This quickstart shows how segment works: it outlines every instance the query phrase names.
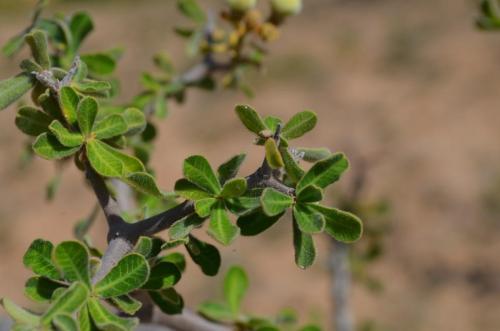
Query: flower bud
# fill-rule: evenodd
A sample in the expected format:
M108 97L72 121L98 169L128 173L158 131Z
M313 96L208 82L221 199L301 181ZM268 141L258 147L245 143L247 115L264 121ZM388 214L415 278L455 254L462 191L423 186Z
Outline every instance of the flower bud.
M227 2L231 8L232 9L236 11L243 12L247 11L251 9L256 6L256 4L257 0L227 0Z
M295 15L299 13L302 9L302 0L271 0L271 3L274 11L278 14L284 16Z

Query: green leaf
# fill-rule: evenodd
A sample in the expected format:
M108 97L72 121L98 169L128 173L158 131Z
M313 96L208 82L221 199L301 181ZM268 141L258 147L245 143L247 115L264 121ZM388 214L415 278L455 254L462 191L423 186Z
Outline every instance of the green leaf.
M37 72L39 73L43 71L44 69L38 64L34 61L30 59L26 59L22 61L21 62L19 66L25 73L30 74L34 73L32 72ZM42 86L42 88L47 88L43 86ZM40 84L36 84L39 86L40 86Z
M226 246L233 242L236 237L238 236L240 231L238 227L231 222L225 209L224 203L219 200L211 210L210 221L208 230L208 234L221 243Z
M72 314L80 309L85 303L89 295L89 291L85 285L79 282L75 282L67 289L55 299L51 305L46 311L42 317L42 324L48 324L56 315L63 314Z
M108 116L102 120L96 123L92 131L97 139L108 139L117 136L121 135L127 132L128 128L125 120L122 115L117 114L113 114Z
M68 123L72 125L76 124L77 120L77 110L79 105L80 99L75 90L68 86L65 86L60 89L59 97L61 110L62 110L64 117Z
M286 139L294 139L299 137L312 130L315 126L317 122L317 117L315 113L310 111L304 111L296 114L285 124L281 133L282 137Z
M138 318L123 318L118 316L106 309L104 305L96 298L92 298L88 300L88 309L92 318L92 319L99 330L127 331L134 330L139 323Z
M55 290L63 286L61 283L55 282L46 277L42 277L36 276L38 277L33 277L29 278L25 284L25 288L24 292L27 297L32 300L38 302L45 302L50 300Z
M55 316L53 320L53 323L59 331L79 331L78 326L76 321L68 314L60 314L56 316Z
M220 196L226 199L238 197L242 195L246 192L247 187L247 183L245 179L246 178L234 178L225 182L225 183L220 194Z
M160 308L160 310L166 314L177 314L181 313L184 307L184 302L181 296L176 292L174 288L169 288L158 291L149 291L150 296L155 304Z
M1 299L1 303L7 313L15 322L32 326L38 325L40 321L40 317L20 307L10 300L6 298Z
M6 57L10 57L12 56L20 50L24 44L24 33L20 34L12 37L6 42L2 48L2 52Z
M295 262L298 267L302 269L306 269L314 263L316 253L314 244L313 239L311 235L300 231L296 221L294 219L293 224L293 240L295 255Z
M40 111L35 108L25 106L19 109L15 121L16 126L25 134L33 136L37 136L44 132L48 131L48 127L51 122L51 118L45 113Z
M23 257L23 262L26 267L30 269L36 274L57 280L61 277L56 267L52 261L52 256L53 246L51 242L42 239L34 240Z
M35 30L25 36L25 40L29 46L32 54L35 60L42 68L47 69L51 68L51 63L47 47L47 38L45 32L39 30Z
M31 75L27 74L20 74L20 75L0 81L0 110L7 108L11 104L19 99L28 91L33 87L35 82Z
M151 237L141 236L138 241L133 251L143 256L147 259L149 259L157 256L161 250L161 247L164 243L163 239L156 237Z
M153 239L149 237L141 236L138 241L134 248L134 252L135 252L145 257L145 258L149 258L153 247Z
M43 94L41 94L38 98L38 102L42 108L44 112L50 116L51 118L60 120L61 121L65 121L65 118L63 117L63 113L60 107L59 100L52 97L49 91L47 91Z
M169 262L175 264L177 268L181 273L185 271L186 265L186 261L183 254L182 254L178 252L175 252L162 257L161 257L159 261L162 262Z
M332 155L331 151L327 148L297 148L298 153L303 153L303 160L309 162L316 162L325 159L331 155Z
M82 307L82 308L78 313L78 320L80 331L95 331L99 330L97 328L91 319L90 314L88 310L88 306L86 305Z
M107 75L112 74L116 67L116 61L112 57L107 54L103 53L95 53L93 54L86 54L81 56L81 60L87 64L89 70L94 73L98 75Z
M127 175L123 180L138 191L142 193L152 195L161 198L162 194L153 176L145 172L135 172Z
M266 215L263 211L259 209L249 214L238 217L237 224L241 231L242 236L254 236L259 234L266 230L276 223L283 215L285 213L281 213L271 217Z
M127 108L122 115L126 122L127 126L127 130L126 135L132 135L139 134L145 130L147 124L146 119L143 112L138 109L134 108Z
M194 262L199 265L203 273L208 276L214 276L217 274L221 264L221 259L220 254L217 248L212 245L202 241L191 235L189 237L189 242L185 246L189 254Z
M130 315L134 315L142 306L142 303L131 296L129 295L122 295L124 296L119 296L111 298L112 303L116 306L122 311Z
M82 145L84 138L81 134L69 131L66 127L64 127L62 123L57 120L55 120L50 124L49 128L51 132L63 146L70 147L78 147Z
M168 112L168 107L167 102L163 93L160 93L155 96L153 104L154 114L160 118L165 118Z
M94 98L90 97L84 97L78 104L77 112L78 124L83 135L87 136L91 133L98 110L98 106L97 102ZM105 128L101 127L100 126L101 132L107 133L106 132Z
M226 304L224 304L213 302L202 302L197 308L198 312L202 315L209 319L216 321L225 322L232 322L234 318L234 315Z
M195 228L199 227L204 223L204 219L195 214L192 214L176 222L169 230L169 236L171 240L178 240L187 237L191 231Z
M284 162L276 144L275 140L271 138L268 138L265 143L266 160L269 165L272 169L277 169L283 167L284 167Z
M205 199L213 196L207 192L196 185L185 179L179 179L175 184L175 192L180 196L186 199L193 200Z
M173 248L175 248L181 245L187 244L189 240L187 237L176 240L172 240L165 242L162 246L162 250L169 250Z
M79 150L79 146L73 147L68 147L64 146L58 141L56 137L51 134L43 133L37 137L32 146L36 154L43 158L48 160L59 159L70 156Z
M319 188L316 186L312 185L308 185L301 190L297 196L297 201L301 203L309 203L321 201L323 198L323 191Z
M73 51L76 51L81 43L86 37L93 29L93 23L91 17L87 13L83 12L76 12L71 18L69 25L70 30L72 35L73 43L72 45Z
M259 135L260 132L267 129L266 126L257 112L249 106L245 105L238 105L235 109L236 112L241 121L247 129L256 134Z
M203 10L198 4L196 0L178 0L177 5L182 14L198 23L203 23L205 20L205 14Z
M300 204L296 204L293 209L293 216L300 230L305 233L312 234L320 233L324 230L325 226L325 219L323 215Z
M343 153L334 154L326 159L319 161L312 166L302 178L297 185L296 189L298 193L308 185L314 185L320 188L324 188L331 184L339 179L341 174L348 168L348 162Z
M264 122L267 128L272 132L276 132L276 130L278 126L278 124L282 123L281 119L273 116L267 116L264 118Z
M219 166L218 171L219 180L222 186L227 181L232 178L234 178L237 174L241 165L245 159L246 155L247 154L240 154L233 157L221 165Z
M293 197L288 195L271 188L266 188L263 192L260 199L263 210L267 216L274 216L282 213L294 203Z
M305 173L305 172L298 164L293 157L287 147L280 147L279 150L282 157L284 163L284 167L288 178L295 184L298 183Z
M144 172L144 167L139 160L131 156L122 153L118 150L98 140L90 140L86 145L87 155L92 166L97 172L103 176L110 177L121 177L134 172Z
M321 213L325 218L326 223L325 226L325 231L331 236L337 240L343 242L353 242L357 240L361 237L363 230L363 225L360 219L356 216L348 212L342 211L334 208L330 208L319 205L312 205L311 203L310 207Z
M173 286L181 279L181 274L176 265L172 263L168 262L161 262L152 267L150 275L148 280L142 287L142 289L152 290L156 290L165 289Z
M106 81L99 81L87 79L77 82L73 82L72 85L76 90L83 94L91 95L99 97L109 97L109 94L112 87L110 83Z
M243 195L236 198L227 199L225 200L226 206L233 214L241 216L250 213L261 206L260 199L263 189L259 188L252 189L248 189Z
M203 218L207 217L210 215L212 207L217 201L215 198L205 198L207 199L203 199L197 200L195 202L195 210L198 215L199 216Z
M111 270L106 276L95 285L95 292L104 298L107 298L126 294L140 287L147 281L149 274L149 265L143 256L139 254L133 253L122 258Z
M188 158L184 161L183 169L184 177L201 188L211 193L215 194L219 194L221 190L221 187L210 165L206 159L202 156L199 155L195 155Z
M225 298L234 317L237 317L239 314L242 301L248 288L249 284L248 278L245 272L242 268L237 266L232 266L229 270L226 275L224 281L224 294Z
M65 279L72 282L79 281L86 285L90 288L89 261L89 254L86 248L81 243L74 241L66 241L59 244L55 249L54 256L55 261L62 272Z

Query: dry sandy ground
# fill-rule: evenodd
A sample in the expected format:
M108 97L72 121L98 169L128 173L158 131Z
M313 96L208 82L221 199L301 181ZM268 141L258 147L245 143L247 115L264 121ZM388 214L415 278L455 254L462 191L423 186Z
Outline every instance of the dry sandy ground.
M252 78L258 96L252 101L235 92L221 92L215 95L199 92L191 93L185 106L173 106L169 118L161 124L158 152L153 160L162 188L169 189L180 175L182 160L190 154L203 153L214 165L239 152L250 152L243 171L248 172L257 166L262 151L250 145L251 137L241 127L232 111L233 104L247 102L263 113L287 116L304 108L315 109L321 120L316 131L299 141L306 146L326 145L333 150L344 150L348 155L369 157L370 182L364 198L386 197L391 201L392 232L386 237L386 254L371 270L383 282L385 290L377 296L356 284L353 297L353 306L358 322L373 318L383 330L420 331L496 331L500 329L500 213L500 74L500 34L480 33L473 28L474 1L440 0L402 1L308 0L304 15L291 21L268 62L267 71ZM27 169L20 171L17 161L24 137L14 127L14 109L0 113L0 294L26 303L20 288L29 274L22 266L21 258L28 244L38 236L56 241L70 238L73 221L87 214L94 199L75 170L65 172L61 190L53 203L45 205L43 187L55 171L47 161L37 160ZM275 312L281 307L291 306L299 310L304 320L317 320L328 326L332 308L329 301L328 246L327 238L317 237L319 260L310 270L302 271L294 266L289 224L285 220L265 235L256 239L241 238L235 245L224 250L224 269L235 263L247 265L253 289L245 304L247 311L258 313ZM87 44L87 50L96 50L119 44L127 49L119 70L126 96L138 91L137 77L144 69L151 68L150 57L158 50L169 49L178 60L184 50L170 29L180 19L174 10L173 1L152 1L66 2L55 6L62 10L86 9L94 15L97 29ZM179 287L190 307L207 298L220 295L220 278L207 279L191 264ZM13 9L9 1L2 1L0 9L0 43L23 26L29 9ZM0 59L1 77L16 73L15 62ZM100 244L105 230L101 221L92 231ZM349 181L348 174L339 186Z

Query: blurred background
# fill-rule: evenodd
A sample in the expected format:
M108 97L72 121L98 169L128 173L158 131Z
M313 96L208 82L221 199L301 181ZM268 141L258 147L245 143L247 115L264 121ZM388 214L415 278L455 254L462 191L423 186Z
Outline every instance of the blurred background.
M316 129L301 139L300 145L311 147L327 146L333 151L344 151L351 160L351 168L330 193L332 204L338 205L336 198L349 190L357 173L363 172L367 179L359 199L368 203L385 201L389 211L363 221L370 227L384 226L382 255L367 267L372 282L354 281L351 306L359 330L446 331L500 331L500 60L500 34L482 33L475 29L476 2L464 0L308 0L302 14L287 22L279 41L273 44L264 72L254 73L249 78L257 97L248 100L242 93L221 90L216 93L190 91L185 105L172 104L168 118L157 122L161 131L152 165L157 171L159 185L169 191L181 174L183 159L192 154L203 154L215 165L237 153L249 152L242 170L245 175L259 166L263 151L251 144L253 138L242 126L232 110L236 103L248 103L265 115L273 114L286 118L303 109L316 110L320 120ZM12 107L0 113L0 297L7 296L23 304L29 304L21 290L30 273L22 264L22 256L33 239L41 237L56 242L71 238L74 222L90 213L95 198L85 186L82 175L70 167L65 171L59 192L51 204L45 202L45 186L56 172L50 162L38 159L22 170L19 165L25 137L14 126L15 111ZM316 237L319 258L311 269L302 271L294 265L290 224L285 219L258 238L239 238L232 247L222 248L224 272L231 263L245 265L252 285L244 306L247 312L273 315L285 306L299 311L302 320L317 322L330 331L333 314L329 262L330 240L326 236ZM118 75L122 82L122 99L127 100L140 90L138 77L142 72L153 68L151 58L157 51L168 50L179 68L187 68L191 61L184 56L184 44L172 31L173 26L186 22L175 9L174 0L103 0L97 1L52 1L46 12L86 10L93 16L96 30L85 43L85 49L90 52L121 45L126 50L119 64ZM210 278L203 276L196 266L190 264L178 288L190 308L208 298L221 297L221 276ZM29 22L34 0L0 0L0 45L24 28ZM20 56L14 59L0 58L0 77L4 78L17 73ZM91 231L96 242L103 247L106 229L102 216ZM219 6L223 1L201 1L204 7Z

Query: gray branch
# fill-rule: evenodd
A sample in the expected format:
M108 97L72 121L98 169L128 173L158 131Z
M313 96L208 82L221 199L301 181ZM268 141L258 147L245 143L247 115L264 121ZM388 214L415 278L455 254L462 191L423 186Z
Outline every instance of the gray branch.
M334 320L335 331L353 331L353 319L350 307L351 274L349 264L349 245L333 240L333 249L331 254L332 284L333 282L332 296L334 300L335 307Z

